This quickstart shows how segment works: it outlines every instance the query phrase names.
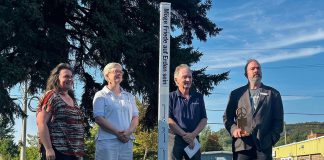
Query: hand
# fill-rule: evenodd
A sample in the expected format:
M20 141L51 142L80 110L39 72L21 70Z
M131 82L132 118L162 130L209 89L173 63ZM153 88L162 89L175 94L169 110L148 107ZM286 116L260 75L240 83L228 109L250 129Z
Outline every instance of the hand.
M232 134L234 138L239 138L249 136L249 133L246 131L239 128L238 128L234 130Z
M55 153L53 149L54 148L48 148L50 149L46 149L46 160L55 160L56 156L55 158Z
M131 136L133 132L128 129L124 131L123 130L123 135L126 137L130 137Z
M193 142L189 144L189 149L193 149L195 145L195 143Z
M126 131L119 131L117 135L118 140L122 141L120 142L127 143L129 140L129 136L125 136L128 134L124 132Z
M196 138L196 134L192 133L186 133L181 137L185 140L184 141L188 143L188 144L193 143L194 139Z

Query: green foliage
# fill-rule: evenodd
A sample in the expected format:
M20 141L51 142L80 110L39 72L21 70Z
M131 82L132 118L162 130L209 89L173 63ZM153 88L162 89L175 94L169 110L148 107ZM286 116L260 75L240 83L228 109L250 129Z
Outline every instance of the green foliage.
M157 127L152 128L154 129L146 129L142 123L140 123L136 130L134 134L136 138L134 144L133 152L134 154L134 159L148 160L152 160L157 159L158 150L158 131ZM147 108L137 100L137 106L139 110L139 121L143 121L145 113Z
M13 139L14 137L13 138L14 130L13 125L8 124L8 123L6 124L2 123L1 118L0 120L0 139Z
M9 126L13 126L14 124L14 116L17 115L22 115L23 113L19 106L13 101L14 99L9 96L8 90L7 90L1 85L1 81L5 81L0 79L0 100L1 98L0 105L0 128L6 128ZM8 132L4 130L2 131L0 131L1 132ZM1 73L1 69L0 67L0 71ZM2 77L1 75L0 77Z
M141 128L143 127L141 126L140 125L135 133L136 139L134 143L133 154L134 152L134 159L152 160L157 159L158 149L157 151L158 145L158 133L157 128L152 129L150 130Z
M218 132L217 130L217 134L219 138L219 143L225 151L232 151L232 147L231 142L232 144L232 139L228 132L225 128L220 129Z
M0 153L0 158L2 157L3 160L9 160L14 159L19 156L18 147L19 146L15 144L13 140L14 138L13 133L14 135L14 130L12 125L8 124L4 124L0 116Z
M98 132L99 126L96 124L94 124L90 130L90 136L86 137L85 140L85 149L86 157L90 160L96 159L95 158L95 138Z
M35 93L38 89L44 89L47 77L51 68L61 62L67 62L68 54L68 49L64 50L66 47L58 46L61 40L53 40L51 32L58 29L53 29L47 24L45 25L43 12L48 13L43 7L45 2L39 0L21 1L4 0L1 1L0 14L0 76L0 116L5 124L9 123L14 125L14 115L21 116L23 113L20 108L9 94L9 90L14 86L27 80L32 80L27 90L31 94ZM64 53L64 56L59 53ZM66 40L61 42L68 42ZM53 43L57 43L54 46Z
M28 143L26 150L26 159L29 160L35 160L40 159L41 155L39 149L38 141L38 137L37 135L33 135L27 134L27 145Z
M287 124L286 125L287 144L291 143L296 142L302 141L307 139L307 134L308 136L311 132L316 133L324 133L324 123L322 122L305 122L305 123ZM278 146L286 144L285 143L284 131L281 135L281 137L277 144L274 146Z
M208 124L201 132L199 135L199 137L201 145L201 151L204 152L206 147L207 138L210 133L212 132L210 127Z
M30 146L26 148L26 159L29 160L37 160L41 158L41 153L40 155L39 149L38 147Z
M210 127L210 126L207 125L204 129L200 134L201 150L202 152L213 151L219 151L223 150L223 149L219 142L219 138L216 132L212 131Z
M5 139L0 139L0 155L2 155L2 159L5 160L9 160L14 159L14 158L19 156L18 146L13 142L13 139L7 138L3 138Z
M223 149L219 143L219 141L218 143L219 139L216 133L214 132L213 132L209 135L208 135L205 148L204 152L205 151L222 151Z

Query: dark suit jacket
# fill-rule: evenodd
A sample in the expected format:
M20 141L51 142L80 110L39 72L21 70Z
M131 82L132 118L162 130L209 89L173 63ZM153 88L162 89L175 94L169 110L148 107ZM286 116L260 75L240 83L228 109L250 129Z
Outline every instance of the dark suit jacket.
M279 92L273 88L265 85L261 84L261 89L259 101L258 105L254 112L251 107L251 103L249 97L248 85L239 88L231 92L226 110L224 114L223 119L225 127L233 138L233 151L238 152L236 151L248 150L252 148L252 146L256 146L258 150L264 150L268 148L273 146L280 138L280 134L283 130L283 106L281 96ZM237 127L236 122L237 120L236 111L238 107L244 107L247 112L247 125L243 128L252 135L251 136L240 138L234 138L232 134Z

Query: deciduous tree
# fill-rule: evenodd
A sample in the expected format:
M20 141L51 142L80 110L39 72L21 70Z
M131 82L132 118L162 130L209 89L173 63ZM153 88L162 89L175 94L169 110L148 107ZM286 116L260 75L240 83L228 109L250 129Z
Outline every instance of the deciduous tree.
M210 126L207 125L204 129L200 134L201 150L202 152L213 151L219 151L223 150L223 149L219 142L219 137L216 132L212 131L210 127Z

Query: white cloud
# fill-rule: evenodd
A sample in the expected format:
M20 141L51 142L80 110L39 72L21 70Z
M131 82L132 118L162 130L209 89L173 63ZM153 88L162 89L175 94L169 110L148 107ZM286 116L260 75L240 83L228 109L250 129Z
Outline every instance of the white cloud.
M295 35L291 37L288 37L279 41L276 41L264 44L264 48L275 48L286 47L292 45L293 45L310 42L324 40L324 32L322 29L318 29L318 31L311 33L304 33L303 35L299 35L295 36Z
M302 100L311 99L311 97L307 96L282 96L283 101L289 101Z
M320 47L317 48L308 48L296 50L295 51L277 52L276 53L272 51L271 51L270 55L269 53L264 54L262 53L256 53L256 51L252 51L252 53L249 51L252 54L247 54L245 53L239 54L239 52L232 53L232 55L227 56L229 55L224 54L222 55L214 56L214 58L210 57L208 59L210 60L202 60L207 64L209 65L208 69L213 69L230 68L242 66L244 66L247 60L251 58L253 58L257 59L262 63L274 62L283 60L292 59L310 56L322 53L324 53L324 48Z
M324 48L311 46L312 47L298 47L301 46L306 46L302 44L323 41L324 39L324 32L322 29L318 29L318 31L311 33L306 33L299 35L295 35L288 37L280 37L280 40L274 39L270 39L266 42L261 43L249 44L249 47L240 49L218 49L220 50L214 49L205 50L205 54L202 60L204 64L209 66L208 69L232 68L233 67L244 66L247 59L254 58L258 60L263 63L279 61L283 60L292 59L310 56L316 55L324 52Z
M258 58L262 63L273 62L283 60L298 58L310 56L322 53L324 52L324 48L307 48L305 49L301 49L297 51L287 52L275 54L268 56L261 56Z
M273 28L273 27L271 28L275 31L283 31L288 30L286 31L292 30L301 29L317 26L322 26L320 25L324 24L324 20L316 18L313 18L315 19L305 21L301 21L292 23L288 23L282 24L278 27Z
M263 13L260 11L248 11L250 12L243 11L245 12L240 12L237 14L235 14L227 16L221 16L215 20L218 22L227 21L233 21L246 18L249 17L256 17L254 16L259 15Z

